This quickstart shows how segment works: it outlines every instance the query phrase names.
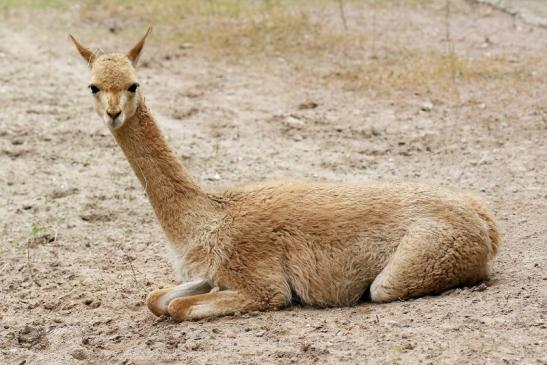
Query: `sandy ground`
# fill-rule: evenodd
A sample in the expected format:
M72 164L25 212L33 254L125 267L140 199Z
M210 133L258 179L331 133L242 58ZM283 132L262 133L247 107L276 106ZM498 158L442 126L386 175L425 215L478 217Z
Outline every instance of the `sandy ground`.
M479 193L494 211L505 234L504 246L494 265L491 280L477 287L456 289L439 296L382 305L364 303L352 308L320 309L296 307L279 312L250 314L189 323L175 323L167 318L155 318L144 306L146 292L175 282L164 256L165 239L144 194L114 140L93 111L87 86L87 70L66 40L66 27L57 23L50 28L13 17L0 25L0 364L127 364L182 363L188 364L429 363L547 364L546 326L547 252L547 108L546 69L532 70L532 77L541 81L531 82L525 90L500 87L496 80L487 80L478 88L461 86L458 103L409 93L392 97L372 97L346 88L308 83L287 74L289 67L276 59L258 67L228 64L154 46L154 36L142 59L147 62L139 72L148 103L187 169L208 189L280 178L346 181L383 181L416 180L455 186ZM471 54L485 52L515 55L515 65L535 67L528 59L547 52L547 32L487 7L478 6L455 15L453 32L457 51ZM417 7L391 17L403 19L395 31L410 39L420 34L442 34L440 9L424 15ZM72 26L87 41L99 42L86 23ZM420 29L403 26L408 19L419 19ZM429 40L440 47L440 35ZM379 14L378 23L391 21Z
M498 7L518 16L523 18L525 21L542 26L547 26L547 6L543 0L521 0L517 1L509 0L478 0L480 1Z

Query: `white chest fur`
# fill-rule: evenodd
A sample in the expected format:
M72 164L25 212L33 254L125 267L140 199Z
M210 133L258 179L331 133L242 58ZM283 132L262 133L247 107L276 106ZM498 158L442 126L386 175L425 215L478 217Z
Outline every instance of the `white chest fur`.
M170 243L166 247L166 254L168 262L170 263L174 271L177 282L185 282L191 280L190 276L186 268L185 262L185 258L186 250L176 247Z

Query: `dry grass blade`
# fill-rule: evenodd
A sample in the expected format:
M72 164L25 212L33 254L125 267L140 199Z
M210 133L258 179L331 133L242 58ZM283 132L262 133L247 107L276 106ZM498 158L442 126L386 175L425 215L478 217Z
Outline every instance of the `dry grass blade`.
M144 285L138 281L135 268L134 267L132 262L134 259L135 258L128 255L124 255L124 260L129 264L131 271L133 280L137 288L141 288L142 290L146 291L146 289L145 285Z
M347 20L344 7L344 1L342 0L338 0L340 16L341 19L345 30L347 30L348 29Z
M41 287L41 285L35 278L31 262L31 241L29 238L27 241L27 265L29 272L30 277L33 283L34 283L39 287Z

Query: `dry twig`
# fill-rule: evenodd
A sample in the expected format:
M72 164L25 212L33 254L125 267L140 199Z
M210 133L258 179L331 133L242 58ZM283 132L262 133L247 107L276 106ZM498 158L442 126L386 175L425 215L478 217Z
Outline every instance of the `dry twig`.
M348 28L347 23L347 19L345 13L344 5L344 1L342 0L338 0L340 15L344 28L346 31Z
M33 269L32 270L31 260L30 249L31 239L28 239L27 242L27 264L29 271L30 276L33 282L39 287L41 287L40 283L38 282L34 276Z

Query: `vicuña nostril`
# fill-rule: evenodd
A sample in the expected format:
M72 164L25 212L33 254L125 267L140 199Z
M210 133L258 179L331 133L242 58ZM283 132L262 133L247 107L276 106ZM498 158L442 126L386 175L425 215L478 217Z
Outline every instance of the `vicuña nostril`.
M113 112L111 112L107 111L107 113L114 121L121 113L121 111Z

